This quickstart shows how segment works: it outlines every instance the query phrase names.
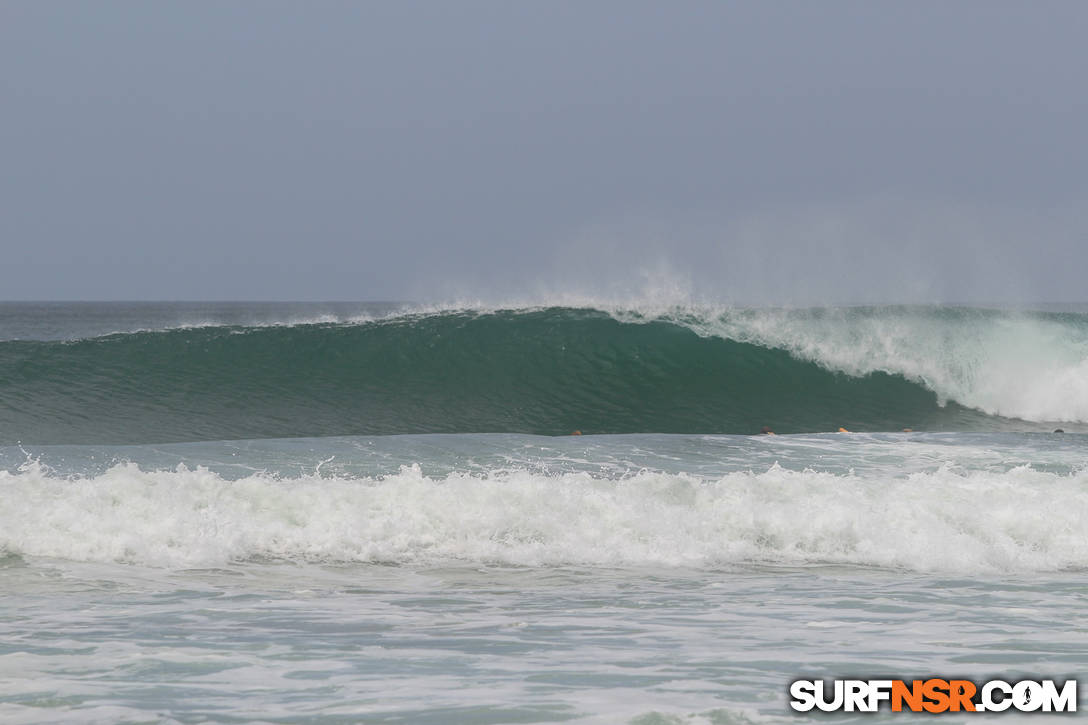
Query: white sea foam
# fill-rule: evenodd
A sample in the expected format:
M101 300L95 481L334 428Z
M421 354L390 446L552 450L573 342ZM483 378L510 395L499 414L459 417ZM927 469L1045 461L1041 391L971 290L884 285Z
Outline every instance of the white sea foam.
M170 567L204 566L264 557L316 561L422 563L460 560L534 566L573 563L604 566L653 565L708 567L749 562L791 565L836 563L937 571L1044 571L1088 567L1088 473L1061 475L1020 467L1004 473L959 470L952 466L907 477L838 475L773 467L761 472L737 472L713 479L645 472L616 481L581 473L554 475L514 471L429 477L417 466L404 467L398 474L376 479L253 476L231 481L203 468L145 472L133 464L120 464L93 478L58 479L35 462L14 473L0 472L0 550L12 554L89 561L129 562Z

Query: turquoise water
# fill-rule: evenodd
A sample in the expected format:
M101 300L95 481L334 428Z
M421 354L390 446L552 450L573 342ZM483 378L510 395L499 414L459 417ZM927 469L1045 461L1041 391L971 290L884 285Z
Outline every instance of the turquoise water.
M0 721L16 723L62 722L725 723L798 721L786 703L789 682L812 677L1074 678L1088 668L1088 490L1080 313L911 308L806 311L644 310L397 311L393 306L46 306L35 312L10 304L0 316L0 394L6 407L0 453ZM777 375L816 386L807 394L778 397L792 421L844 420L818 408L845 395L870 395L869 429L760 436L715 429L655 431L652 420L698 420L717 405L722 428L750 424L730 407L759 397L695 374L669 396L649 415L630 394L671 364L768 385ZM577 379L620 430L558 437L506 423L547 418L503 413L503 407L563 405L563 393L546 387L561 356L532 361L556 343L574 358L559 377ZM456 402L467 410L420 433L360 432L352 415L424 423ZM954 430L899 424L921 409ZM206 389L234 380L244 392L220 401ZM430 338L446 340L439 366L424 355ZM426 396L392 395L418 378L426 381ZM223 430L281 431L290 435L221 437ZM246 374L230 379L229 362L247 355ZM932 717L882 714L876 720L927 721ZM487 421L499 430L464 430L464 421ZM379 395L351 397L372 381ZM1046 376L1028 377L1046 359Z
M751 434L770 424L780 434L838 430L1017 431L1088 430L1088 315L1076 312L1015 312L949 307L902 307L793 310L671 307L659 309L545 307L513 309L397 309L388 305L216 306L123 305L64 308L8 304L0 307L0 444L133 443L424 433L693 433Z

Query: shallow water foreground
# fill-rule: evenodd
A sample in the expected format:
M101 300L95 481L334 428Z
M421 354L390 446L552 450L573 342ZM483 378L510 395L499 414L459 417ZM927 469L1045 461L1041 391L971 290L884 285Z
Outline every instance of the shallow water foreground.
M1088 671L1088 478L1081 435L958 433L785 436L615 436L435 435L239 441L133 446L0 447L0 721L6 723L684 723L796 722L809 719L788 709L787 688L795 678L1069 679ZM875 721L930 722L933 717L883 713ZM819 717L822 723L857 719L843 715Z
M256 564L172 572L138 566L7 557L0 569L0 589L6 592L0 614L0 717L5 723L70 722L482 723L547 722L723 723L797 721L786 705L788 682L800 677L963 675L977 680L999 675L1071 677L1088 669L1088 584L1081 575L1025 576L1011 579L946 577L852 567L735 567L724 569L450 567Z

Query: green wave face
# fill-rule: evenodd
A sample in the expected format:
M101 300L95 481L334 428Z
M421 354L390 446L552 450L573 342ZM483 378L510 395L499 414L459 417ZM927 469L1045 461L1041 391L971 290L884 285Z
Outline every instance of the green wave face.
M529 311L453 312L408 316L359 324L316 324L276 327L214 327L120 334L68 342L0 342L0 440L4 443L140 443L195 440L450 432L519 432L549 435L640 432L752 434L766 424L779 433L849 430L1031 429L1033 424L987 414L951 400L939 405L938 395L917 377L878 370L842 372L795 345L756 341L754 335L710 335L698 325L676 318L627 320L601 311L553 308Z

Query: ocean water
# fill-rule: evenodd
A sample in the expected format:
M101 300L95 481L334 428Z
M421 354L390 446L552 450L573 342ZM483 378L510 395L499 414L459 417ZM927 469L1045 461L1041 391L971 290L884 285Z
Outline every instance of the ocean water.
M0 307L0 723L159 723L769 723L808 720L788 709L788 685L797 678L1072 679L1088 670L1088 312L1074 307L1024 311L954 307L880 307L789 310L637 305L424 308L393 304L2 303ZM923 722L933 718L885 712L867 719ZM950 713L941 722L979 720ZM754 435L766 424L779 435Z

